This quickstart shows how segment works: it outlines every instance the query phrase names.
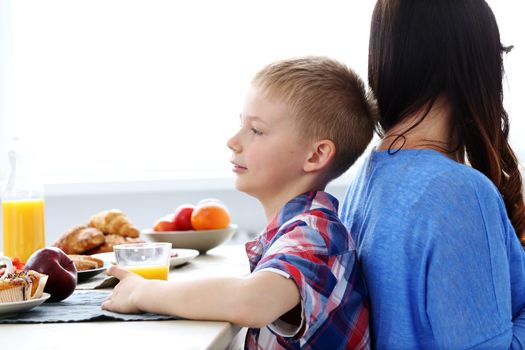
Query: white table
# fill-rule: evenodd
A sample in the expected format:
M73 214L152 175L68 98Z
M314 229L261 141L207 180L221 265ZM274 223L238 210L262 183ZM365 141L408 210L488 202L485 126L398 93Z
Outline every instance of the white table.
M107 349L120 350L187 349L224 349L238 332L240 328L227 322L198 321L182 320L168 321L140 321L124 322L114 321L66 323L26 324L0 324L0 349L33 350L79 350L83 349L96 350L103 350ZM171 270L169 280L183 280L212 276L243 276L250 272L243 245L224 245L210 251L205 255L201 255L185 265Z

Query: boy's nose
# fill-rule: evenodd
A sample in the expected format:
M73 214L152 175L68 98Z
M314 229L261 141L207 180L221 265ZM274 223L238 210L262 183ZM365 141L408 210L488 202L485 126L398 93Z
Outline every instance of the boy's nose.
M234 152L237 153L239 152L241 148L239 143L238 140L238 133L237 133L228 140L226 146Z

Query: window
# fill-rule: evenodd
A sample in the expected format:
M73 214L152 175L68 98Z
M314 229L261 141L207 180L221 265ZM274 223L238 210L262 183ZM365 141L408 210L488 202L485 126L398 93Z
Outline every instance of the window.
M115 0L80 1L76 0L1 0L1 64L2 82L0 96L2 118L0 124L1 179L5 179L7 139L20 135L37 150L45 180L48 184L196 178L232 178L229 161L230 153L225 144L228 137L236 130L245 92L254 73L264 65L277 59L305 55L327 55L345 62L366 79L369 22L374 2L370 1L228 0L223 1ZM492 0L491 4L499 20L504 43L515 44L515 49L507 59L508 89L507 106L512 119L512 139L521 158L525 160L525 141L516 134L525 127L524 110L520 97L524 92L523 61L518 13L509 4Z

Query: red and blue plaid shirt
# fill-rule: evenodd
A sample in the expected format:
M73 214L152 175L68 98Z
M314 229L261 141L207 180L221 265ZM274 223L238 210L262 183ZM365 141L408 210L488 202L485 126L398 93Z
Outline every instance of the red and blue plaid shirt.
M274 217L263 232L253 241L245 243L252 274L263 270L278 273L293 280L299 288L301 300L300 306L302 319L299 324L292 325L281 319L261 329L252 328L248 329L245 345L245 349L369 349L370 345L368 324L369 320L368 297L361 273L356 260L355 246L347 230L338 218L337 211L338 201L326 192L319 191L305 193L288 202Z

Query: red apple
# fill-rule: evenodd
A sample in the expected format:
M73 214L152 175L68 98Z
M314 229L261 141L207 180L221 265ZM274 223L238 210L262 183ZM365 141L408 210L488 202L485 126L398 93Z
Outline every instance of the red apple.
M176 231L177 229L176 225L174 221L174 214L169 214L157 220L154 225L153 230L157 232Z
M34 252L29 258L24 268L26 270L33 270L48 275L48 279L44 291L51 295L48 301L55 302L63 300L71 295L75 290L77 283L77 271L73 262L61 249L54 247L45 247Z
M174 222L177 229L182 231L189 230L193 230L193 227L191 223L191 216L193 211L195 207L190 204L184 204L177 207L174 214Z

